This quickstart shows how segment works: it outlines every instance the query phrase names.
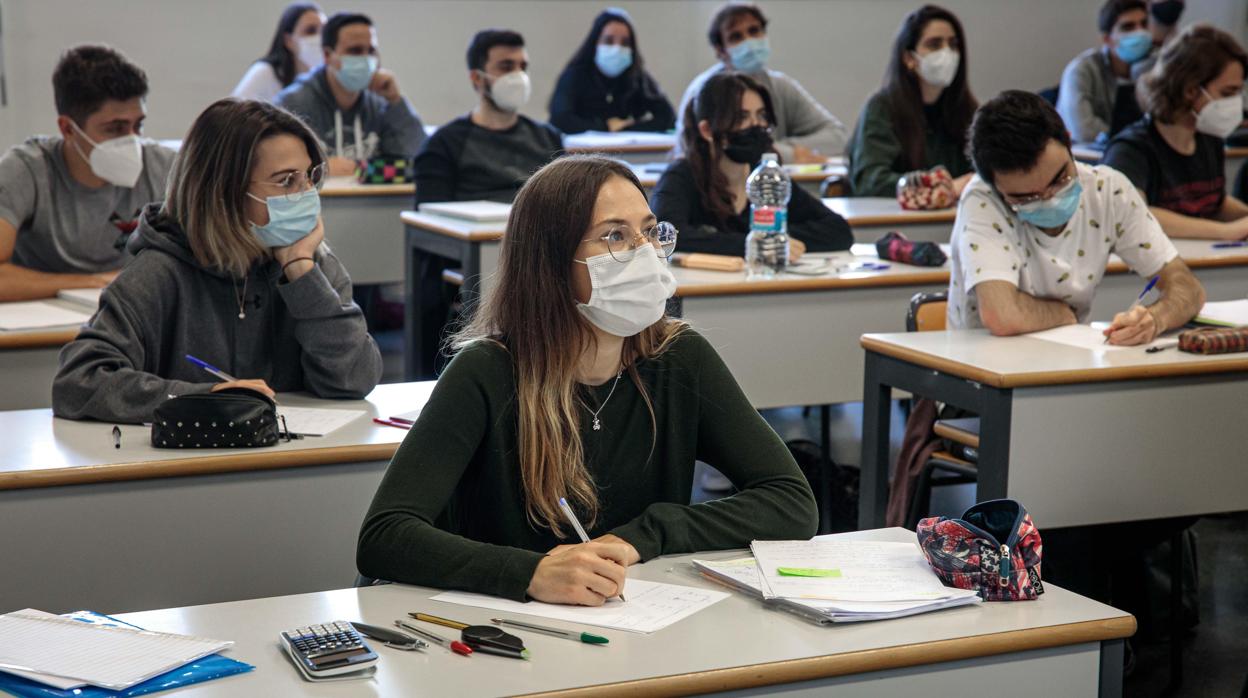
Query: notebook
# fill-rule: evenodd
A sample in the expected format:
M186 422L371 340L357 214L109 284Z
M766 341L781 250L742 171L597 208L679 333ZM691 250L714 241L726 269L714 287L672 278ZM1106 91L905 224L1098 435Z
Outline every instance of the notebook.
M94 313L98 307L103 289L92 288L90 289L63 289L57 292L58 298L74 304L79 307Z
M42 301L0 303L0 330L28 330L81 325L89 320L94 311L88 313Z
M0 669L19 670L79 681L101 687L122 690L187 663L230 647L234 643L195 637L89 624L61 617L49 618L28 610L0 615Z
M421 203L420 212L450 217L476 222L505 222L508 218L511 208L510 204L501 203L490 201L462 201L458 202Z
M1248 300L1235 300L1231 301L1206 302L1200 313L1196 316L1195 321L1200 323L1230 327L1241 327L1248 326Z
M277 414L285 419L285 426L291 433L309 436L324 436L365 415L366 411L356 410L325 408L299 407L281 405L277 406Z

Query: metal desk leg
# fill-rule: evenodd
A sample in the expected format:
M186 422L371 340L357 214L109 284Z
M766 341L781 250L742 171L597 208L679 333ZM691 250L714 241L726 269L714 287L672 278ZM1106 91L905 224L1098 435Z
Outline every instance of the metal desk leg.
M862 454L860 492L859 529L870 529L884 526L888 494L889 468L889 448L891 387L883 382L880 364L881 356L868 350L865 357Z
M976 410L980 416L980 443L976 492L976 502L1007 497L1012 399L1012 390L979 385L980 401Z
M412 381L420 371L420 340L423 330L421 305L424 299L418 291L421 281L419 273L427 254L417 246L413 231L405 226L405 277L404 282L405 292L403 336L403 375L405 381Z
M1100 684L1098 694L1099 698L1121 698L1123 691L1124 650L1124 639L1101 641L1100 666Z

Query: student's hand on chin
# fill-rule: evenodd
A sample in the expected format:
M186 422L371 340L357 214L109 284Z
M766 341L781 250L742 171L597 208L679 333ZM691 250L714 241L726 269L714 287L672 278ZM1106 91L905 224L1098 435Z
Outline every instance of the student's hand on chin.
M1138 345L1150 342L1160 333L1160 329L1152 312L1146 306L1135 306L1129 311L1117 314L1112 323L1104 332L1112 345Z
M385 99L390 103L396 103L401 97L401 95L395 75L390 71L380 67L374 74L370 82L369 90L377 94Z
M287 263L300 258L314 259L317 249L324 237L323 219L318 217L317 224L311 233L288 246L273 249L274 258L283 267L288 280L294 280L311 269L314 263L309 261L299 262L287 267Z
M627 552L628 545L591 542L567 547L563 551L545 556L539 563L528 586L527 593L532 598L543 602L594 606L601 606L607 599L617 596L624 590Z
M632 545L625 540L613 534L606 534L594 539L590 542L601 543L616 544L626 546L626 562L621 564L631 565L640 562L640 555ZM568 550L578 547L578 545L568 544L564 544L555 547L548 552L548 555L556 555Z
M213 385L210 392L215 392L226 389L233 388L242 388L252 390L260 393L270 398L275 398L275 393L267 384L263 379L243 379L240 380L224 382Z
M328 160L328 175L333 177L350 176L354 175L357 165L356 161L340 156L331 156Z

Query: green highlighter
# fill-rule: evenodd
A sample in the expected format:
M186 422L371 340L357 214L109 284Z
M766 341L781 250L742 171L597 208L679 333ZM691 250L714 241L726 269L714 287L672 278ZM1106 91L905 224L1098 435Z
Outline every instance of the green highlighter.
M490 620L496 624L542 633L584 643L600 645L609 643L608 638L590 633L565 630L506 619L494 618Z
M781 576L805 577L828 578L840 578L842 575L839 569L796 568L784 567L779 567L776 572Z

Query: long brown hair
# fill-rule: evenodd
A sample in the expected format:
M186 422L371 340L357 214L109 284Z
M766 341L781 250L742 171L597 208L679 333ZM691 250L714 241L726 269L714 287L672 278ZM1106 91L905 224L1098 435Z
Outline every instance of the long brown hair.
M757 92L764 104L769 123L775 125L773 104L768 90L759 82L747 75L735 72L720 72L709 78L695 97L687 105L683 119L682 144L684 156L690 165L702 205L721 227L736 214L733 192L729 190L727 179L718 166L727 136L736 127L743 97L749 91ZM715 140L714 147L703 138L699 130L699 122L706 119Z
M978 104L967 83L967 44L963 27L955 15L946 9L933 5L926 5L906 15L894 39L892 54L881 92L889 108L894 132L900 143L906 170L922 168L925 159L926 121L918 76L905 64L905 57L915 51L925 29L931 21L942 20L952 25L958 44L959 64L953 82L942 91L935 105L941 116L942 125L946 135L964 150L966 142L967 131Z
M280 134L294 135L303 142L314 167L326 160L317 138L303 122L289 112L266 102L226 98L213 103L199 115L185 136L169 178L162 211L180 225L198 262L205 267L240 277L245 276L252 264L271 254L251 230L245 212L246 200L256 148L263 139Z
M520 470L529 521L560 534L564 523L557 501L563 496L593 524L599 508L598 493L585 465L579 429L584 401L575 379L578 357L596 346L593 328L575 307L571 270L577 247L593 224L592 215L600 188L613 177L623 178L645 193L631 169L608 158L596 156L568 156L553 161L534 174L520 190L510 212L495 280L469 324L450 339L455 350L487 340L503 347L510 353L516 374ZM685 324L664 317L637 335L625 339L621 360L649 408L653 434L655 426L650 398L637 370L637 363L661 354Z
M1210 25L1201 23L1190 26L1164 45L1153 68L1140 79L1140 99L1145 109L1157 120L1163 123L1174 123L1192 110L1192 100L1189 91L1194 87L1201 87L1217 78L1230 63L1237 62L1248 72L1248 55L1231 35Z

